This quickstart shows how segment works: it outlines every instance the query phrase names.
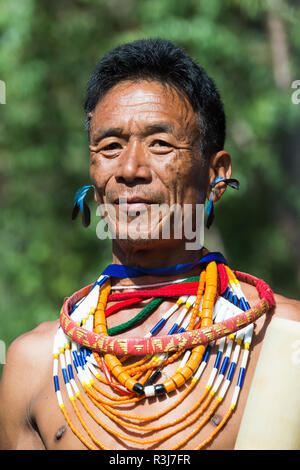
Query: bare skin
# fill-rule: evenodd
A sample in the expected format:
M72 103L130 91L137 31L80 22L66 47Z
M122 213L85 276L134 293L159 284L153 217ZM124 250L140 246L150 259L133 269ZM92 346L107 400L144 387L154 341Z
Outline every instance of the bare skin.
M199 151L196 119L191 106L174 90L167 89L156 82L126 82L118 85L108 92L98 104L91 118L91 158L90 175L96 189L95 198L98 203L104 202L118 205L116 199L126 195L133 205L143 201L148 208L154 203L203 203L210 194L209 185L216 175L230 177L231 173L230 157L226 151L222 151L213 156L209 165L205 164ZM8 351L0 388L0 448L8 449L86 449L67 425L58 406L53 388L52 369L53 338L58 326L57 321L43 323L34 330L23 335L13 342ZM196 259L199 253L185 250L185 240L171 240L114 240L112 258L115 263L151 268L169 266L179 263L187 263ZM233 449L265 333L272 315L299 322L299 302L276 295L276 308L256 322L254 339L245 381L236 411L226 426L206 448L210 449ZM116 438L100 427L83 410L83 416L91 430L108 449L171 449L191 431L199 420L166 440L155 444L142 445ZM159 426L179 418L195 404L202 392L210 371L209 367L188 398L166 415L144 425ZM127 412L142 416L155 415L177 400L185 387L169 396L150 400L151 406L147 406L147 401L143 401ZM228 410L230 393L207 426L181 448L192 449L212 431ZM159 319L170 303L165 301L146 321L126 333L126 336L143 336ZM116 314L108 318L108 328L113 326L132 316L140 310L140 306ZM101 421L123 435L142 437L113 423L90 404L91 409L101 417ZM259 301L256 289L242 282L242 287L251 307ZM145 433L144 440L160 437L173 428L161 430ZM156 283L165 278L138 278L137 283ZM219 184L216 191L215 202L221 197L226 185ZM178 362L163 370L168 377L177 366ZM67 406L71 419L81 428L71 408ZM119 282L129 284L131 280L127 279ZM124 228L120 222L119 232Z

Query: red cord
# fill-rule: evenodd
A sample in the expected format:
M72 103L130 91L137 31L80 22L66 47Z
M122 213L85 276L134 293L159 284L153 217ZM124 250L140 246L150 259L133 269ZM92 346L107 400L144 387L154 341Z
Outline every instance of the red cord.
M221 296L225 291L228 285L229 281L225 266L219 262L218 267L219 276L220 288L219 292Z
M135 298L133 298L122 301L119 302L105 309L105 316L107 317L112 314L117 312L118 311L127 307L138 303L142 301L143 300L139 297Z
M158 297L179 297L182 295L196 295L199 282L195 282L188 282L180 284L175 284L170 286L166 286L158 289L150 290L142 290L137 293L136 291L132 292L126 292L111 294L108 297L108 302L113 301L117 301L129 299L134 298L138 295L139 298L144 299Z

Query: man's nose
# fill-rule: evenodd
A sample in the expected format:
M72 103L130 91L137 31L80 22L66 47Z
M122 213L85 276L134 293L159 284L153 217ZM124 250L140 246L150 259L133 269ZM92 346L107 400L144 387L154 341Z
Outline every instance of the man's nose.
M123 150L121 156L116 174L116 178L119 182L134 183L149 182L151 179L151 173L145 150L141 142L135 141L129 143L126 149Z

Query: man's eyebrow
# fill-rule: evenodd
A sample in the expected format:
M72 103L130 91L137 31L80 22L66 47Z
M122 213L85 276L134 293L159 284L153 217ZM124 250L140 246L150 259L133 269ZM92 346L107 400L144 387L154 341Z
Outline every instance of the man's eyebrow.
M124 136L124 134L122 128L98 128L97 131L95 131L93 138L98 141L104 138L108 137L112 137L116 136L119 137Z
M141 132L141 135L145 136L157 133L174 133L174 126L170 123L156 123L154 124L150 124L143 128ZM115 127L113 128L98 128L94 134L93 139L98 141L105 138L110 137L124 137L125 134L122 128Z
M150 124L143 129L142 134L147 135L149 135L157 133L174 133L174 126L170 123L163 123L165 122L162 123Z

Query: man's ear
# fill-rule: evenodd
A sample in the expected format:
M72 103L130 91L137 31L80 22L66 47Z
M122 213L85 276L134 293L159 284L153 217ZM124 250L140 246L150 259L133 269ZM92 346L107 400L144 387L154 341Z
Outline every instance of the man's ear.
M216 177L231 178L232 170L231 162L231 158L229 154L224 150L218 152L213 156L210 164L209 173L209 182L211 186ZM222 196L226 189L226 182L221 182L216 185L215 190L214 199L213 197L213 202L217 202ZM213 189L209 186L207 197L209 199L211 195L211 190Z

